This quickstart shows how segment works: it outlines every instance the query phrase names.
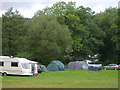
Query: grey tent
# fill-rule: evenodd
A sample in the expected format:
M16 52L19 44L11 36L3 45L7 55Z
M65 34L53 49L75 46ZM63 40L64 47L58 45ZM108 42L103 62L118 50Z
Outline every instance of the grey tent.
M76 61L74 62L69 62L68 67L66 68L70 69L83 70L88 70L88 64L84 61Z
M48 71L45 65L40 65L42 69L41 71L44 72L48 72Z
M56 60L52 61L47 67L47 70L52 71L61 71L65 70L64 64L60 61Z
M68 67L67 65L67 69L74 69L75 63L76 62L69 62Z

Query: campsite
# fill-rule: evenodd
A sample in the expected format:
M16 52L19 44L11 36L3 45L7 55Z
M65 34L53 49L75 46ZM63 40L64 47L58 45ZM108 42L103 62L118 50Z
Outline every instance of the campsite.
M66 71L55 71L43 72L37 76L30 77L16 76L3 76L2 79L2 88L118 88L118 71L116 70L111 70L95 71L78 70L68 70Z
M118 4L117 0L104 1L96 0L52 0L54 1L48 0L38 0L39 2L35 2L37 0L32 0L33 2L27 2L30 0L26 0L26 3L19 0L16 2L7 2L7 1L2 3L2 7L3 6L0 18L0 28L2 31L0 29L0 84L2 84L2 88L118 88L118 82L120 78L118 78L120 69L120 55L118 55L120 52L120 48L119 40L120 42L119 30L120 26L118 22L120 23L120 9L112 4L116 5ZM103 7L104 3L108 6ZM87 3L82 5L82 2ZM116 3L112 3L113 1ZM110 2L113 4L108 3ZM30 15L32 16L25 16Z
M34 62L32 61L30 61L24 58L9 58L11 57L2 56L1 61L2 59L3 64L2 65L2 70L3 76L1 76L2 80L2 88L118 88L118 70L104 70L100 69L93 70L100 64L88 64L86 63L87 61L92 62L89 60L83 61L69 62L67 66L67 68L61 61L57 60L54 60L49 63L47 67L45 65L41 65L43 71L41 73L37 74L37 76L32 73L36 72L37 71L33 68ZM31 66L31 63L32 62L32 68L25 68L25 66L26 66L24 62L24 67L21 66L21 70L23 70L21 74L20 75L20 71L19 74L15 71L18 70L18 72L20 67L17 67L13 67L9 65L9 69L8 66L4 66L7 65L8 65L8 61L12 63L12 62L16 60L17 61L17 59L22 61L18 62L15 63L18 63L18 66L22 65L23 65L21 62L24 61L30 62L27 65ZM93 69L89 69L92 65L96 66L95 67L92 67ZM32 75L32 76L26 73L28 72L34 75ZM7 64L6 65L6 60L7 60ZM24 70L27 71L27 72L24 72ZM11 69L14 68L16 69ZM13 72L15 73L12 73ZM5 73L7 74L4 74Z
M45 65L41 65L43 71L36 76L32 75L34 76L29 77L29 74L28 76L18 75L10 74L12 75L2 76L2 88L118 88L118 70L91 70L85 68L84 65L88 68L89 68L87 64L85 62L81 61L71 62L69 63L67 67L60 61L56 60L55 60L51 62L50 62L47 67ZM72 66L70 63L73 63ZM12 59L11 57L10 59Z

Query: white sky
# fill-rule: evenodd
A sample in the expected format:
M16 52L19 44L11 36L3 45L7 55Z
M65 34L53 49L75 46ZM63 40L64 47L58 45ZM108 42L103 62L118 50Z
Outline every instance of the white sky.
M79 6L89 7L94 11L97 13L101 12L99 11L103 11L107 8L112 7L118 7L118 3L120 0L0 0L0 10L1 8L0 12L0 16L2 16L2 14L3 14L11 7L13 7L14 10L18 10L22 16L23 15L25 17L31 18L34 14L36 12L39 10L41 10L48 6L49 7L50 7L57 2L61 1L70 2L68 1L76 2L76 4L77 8Z

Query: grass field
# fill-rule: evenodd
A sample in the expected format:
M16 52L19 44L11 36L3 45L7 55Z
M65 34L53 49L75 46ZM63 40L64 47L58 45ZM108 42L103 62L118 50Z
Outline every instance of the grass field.
M5 88L118 88L118 71L116 70L110 70L96 71L92 71L76 70L69 70L65 71L54 71L44 72L42 73L37 76L30 77L22 76L3 76L2 79L2 87Z

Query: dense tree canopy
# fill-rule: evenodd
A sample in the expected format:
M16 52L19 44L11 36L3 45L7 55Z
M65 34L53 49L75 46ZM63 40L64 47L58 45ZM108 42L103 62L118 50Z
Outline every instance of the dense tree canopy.
M75 7L75 3L73 2L68 2L68 4L64 2L60 2L58 3L53 5L53 7L44 9L45 10L39 11L35 14L35 16L39 16L44 14L45 15L53 15L57 17L59 22L62 24L64 24L68 26L72 33L73 42L72 49L73 47L73 51L71 55L74 56L74 60L81 60L90 58L87 56L97 54L100 46L103 45L102 37L104 36L104 32L101 30L100 29L97 25L93 20L94 14L93 16L94 12L89 8L85 8L82 6L81 6L77 8Z
M76 3L72 2L64 3L66 2L59 2L50 7L48 7L42 10L37 11L33 17L33 18L29 19L25 18L20 15L18 11L13 12L11 7L2 17L3 21L2 30L3 36L2 34L3 44L3 55L11 55L21 57L25 57L29 59L36 60L40 61L41 63L46 64L52 60L55 59L59 59L63 60L64 63L68 63L70 61L79 60L92 59L94 58L90 58L96 54L99 56L97 57L102 64L114 63L120 63L118 60L118 54L120 51L120 43L119 45L120 37L118 36L119 32L119 21L120 23L118 9L116 8L109 8L107 9L103 12L95 14L89 7L86 7L86 8L82 6L76 7Z
M104 46L99 48L100 56L101 54L101 59L105 61L106 62L111 63L109 62L114 63L118 63L118 53L120 50L118 47L119 47L119 43L120 37L118 37L118 9L114 8L108 8L110 9L106 9L103 13L97 14L96 13L95 20L95 21L100 28L102 32L103 30L105 34L104 40L103 38Z
M22 45L20 44L21 40L20 39L21 37L24 33L23 27L24 19L19 13L17 10L14 12L13 13L13 8L11 8L4 14L6 15L2 15L2 53L3 55L14 56L18 54L16 53L18 53L20 49L18 48Z
M38 16L33 18L32 18L30 22L28 22L28 40L27 38L28 44L28 50L31 54L32 59L39 60L41 60L42 63L46 63L52 61L50 60L58 59L62 58L65 54L65 53L69 53L69 52L71 48L70 48L72 43L71 34L68 28L67 27L67 26L59 24L59 23L55 17L53 16Z

